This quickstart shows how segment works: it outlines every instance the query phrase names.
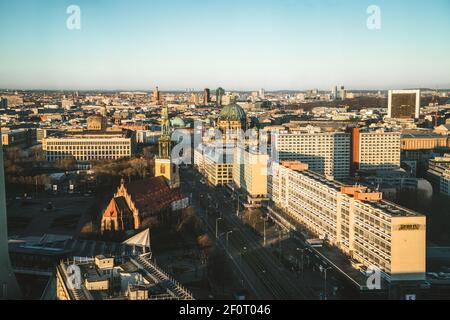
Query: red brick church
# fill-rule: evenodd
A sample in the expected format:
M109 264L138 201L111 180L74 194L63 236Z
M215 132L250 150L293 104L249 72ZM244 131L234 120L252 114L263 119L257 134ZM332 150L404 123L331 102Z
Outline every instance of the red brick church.
M164 219L164 215L169 215L172 211L186 207L188 204L188 199L182 195L179 189L171 189L166 179L162 176L142 180L125 183L123 179L114 196L103 213L101 221L101 232L113 231L118 232L130 230L137 230L143 227L142 223L146 217L156 217L161 220Z

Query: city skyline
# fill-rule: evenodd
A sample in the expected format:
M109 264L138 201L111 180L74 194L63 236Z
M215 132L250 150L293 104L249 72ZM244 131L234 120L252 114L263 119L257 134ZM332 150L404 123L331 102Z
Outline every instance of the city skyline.
M424 1L376 1L320 1L248 1L242 2L196 1L188 3L181 1L134 1L132 5L122 0L93 2L85 1L69 2L29 1L25 8L13 1L1 1L0 10L3 14L0 24L5 45L0 54L0 87L8 89L77 90L149 90L157 85L164 91L191 88L224 88L246 91L263 87L267 90L303 90L316 87L327 90L336 85L344 85L352 90L367 89L377 90L424 87L439 89L450 88L450 80L446 71L450 69L450 62L446 55L450 46L444 39L450 29L450 23L446 17L450 11L450 4L446 1L435 1L431 7ZM65 24L69 16L65 10L72 4L79 5L81 12L81 30L69 30ZM371 4L380 7L381 30L367 29L367 9ZM427 21L423 25L416 21Z

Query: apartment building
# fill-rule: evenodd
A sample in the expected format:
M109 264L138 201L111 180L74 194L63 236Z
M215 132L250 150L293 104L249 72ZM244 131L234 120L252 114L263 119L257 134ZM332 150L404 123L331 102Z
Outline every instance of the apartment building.
M247 202L253 206L259 206L261 202L267 200L267 183L268 171L269 155L267 154L261 153L256 149L249 146L241 147L237 147L234 152L234 156L232 176L235 187L245 194L247 197Z
M132 138L127 136L121 132L91 132L69 133L57 136L45 137L42 141L42 146L46 160L51 162L66 158L71 157L80 162L85 162L95 160L116 160L122 158L131 157L133 150Z
M345 255L368 268L374 266L380 269L387 281L406 280L424 280L426 268L426 217L422 215L382 199L381 193L372 191L364 187L346 186L335 181L328 180L321 175L309 170L307 165L295 162L272 163L272 175L269 182L269 196L276 206L280 208L293 219L316 236L339 248Z
M450 196L450 168L449 168L445 170L440 178L440 193L445 195Z
M446 154L442 157L436 157L428 161L428 168L426 177L433 185L439 191L444 194L448 194L448 185L447 187L448 182L447 180L448 170L450 170L450 154Z
M330 179L342 179L348 177L350 172L350 134L345 132L318 132L311 129L307 129L303 132L297 131L281 131L272 133L272 157L274 161L294 160L309 164L309 169L325 176Z
M374 130L368 129L352 128L352 146L351 150L352 158L352 171L354 172L358 170L365 171L380 171L395 170L400 168L401 160L401 132L392 132L381 129Z

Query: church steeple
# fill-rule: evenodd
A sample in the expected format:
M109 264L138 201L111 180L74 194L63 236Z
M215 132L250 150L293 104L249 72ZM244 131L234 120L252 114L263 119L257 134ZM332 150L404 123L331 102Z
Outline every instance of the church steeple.
M155 176L164 176L168 181L171 187L176 188L180 186L179 177L178 166L172 162L171 155L172 144L171 137L171 131L169 115L168 109L167 105L163 105L161 112L161 134L160 138L158 142L158 155L155 160Z
M158 143L159 149L159 158L168 159L170 158L171 146L171 134L169 114L167 105L164 105L161 112L161 136Z

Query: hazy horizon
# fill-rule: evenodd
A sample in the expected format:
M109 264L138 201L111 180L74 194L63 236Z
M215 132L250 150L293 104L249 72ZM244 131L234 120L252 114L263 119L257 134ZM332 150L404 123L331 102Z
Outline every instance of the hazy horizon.
M14 0L2 0L0 4L0 34L3 40L0 52L0 87L13 90L148 91L159 85L161 91L183 91L187 88L197 89L222 87L227 90L252 91L264 88L268 91L299 91L315 88L326 90L343 85L350 90L379 90L414 88L450 89L450 67L448 34L450 34L450 2L445 0L426 1L422 0L375 1L337 0L257 0L236 1L202 0L183 1L179 0L128 1L122 0L72 1L30 0L25 3ZM66 25L69 15L65 12L70 5L78 5L81 11L80 30L69 30ZM371 4L380 7L381 30L370 30L366 23L369 16L367 9Z

